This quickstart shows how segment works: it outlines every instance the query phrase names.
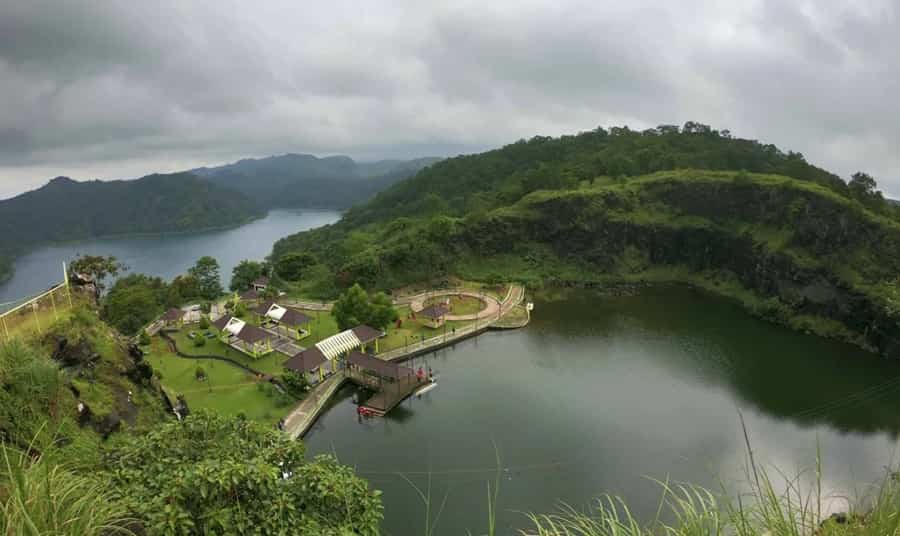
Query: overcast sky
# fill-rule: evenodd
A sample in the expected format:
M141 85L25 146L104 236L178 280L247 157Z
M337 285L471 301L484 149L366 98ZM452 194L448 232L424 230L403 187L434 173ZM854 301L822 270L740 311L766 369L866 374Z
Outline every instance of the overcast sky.
M900 195L900 6L899 0L811 1L541 1L351 1L175 1L129 2L0 0L0 199L37 186L57 174L79 178L125 178L283 152L340 153L364 159L457 154L485 149L537 134L553 135L624 123L635 129L694 120L804 153L810 161L845 176L859 168L874 174L887 194Z

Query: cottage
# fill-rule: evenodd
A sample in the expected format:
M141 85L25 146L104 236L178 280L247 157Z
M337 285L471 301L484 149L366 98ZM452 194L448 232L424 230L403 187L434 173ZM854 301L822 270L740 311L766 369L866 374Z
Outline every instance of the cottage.
M285 368L306 373L317 373L321 381L327 375L340 369L346 356L355 350L365 351L368 344L373 343L376 353L378 339L385 336L384 332L365 325L361 325L329 337L317 343L312 347L300 352L284 363Z
M164 327L167 328L178 329L183 325L185 313L183 310L176 308L172 308L165 312L160 319L162 322Z
M269 278L265 276L262 276L257 279L253 281L250 285L252 289L257 291L259 293L265 292L268 287L270 282Z
M256 359L273 352L272 340L274 336L268 332L258 327L248 323L236 317L223 316L212 323L220 332L220 341Z
M444 325L446 320L446 315L450 312L448 307L443 304L436 304L425 308L418 312L417 315L422 317L424 326L436 329Z
M309 324L312 320L312 318L297 310L279 305L273 301L269 301L259 306L254 312L259 315L260 325L273 330L281 335L296 340L300 340L309 335Z

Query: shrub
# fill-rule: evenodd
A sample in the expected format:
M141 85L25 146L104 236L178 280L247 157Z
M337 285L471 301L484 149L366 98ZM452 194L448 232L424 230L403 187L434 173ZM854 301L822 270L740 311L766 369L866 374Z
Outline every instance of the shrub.
M206 338L202 334L198 334L193 340L194 342L194 346L199 348L200 347L204 347L206 344Z
M207 375L205 370L202 366L198 366L195 371L195 377L198 381L202 381L206 379Z
M139 344L143 346L145 346L150 345L151 341L150 337L146 330L142 330L139 337Z
M207 316L203 315L200 319L199 324L199 328L202 330L208 330L210 326L210 322Z

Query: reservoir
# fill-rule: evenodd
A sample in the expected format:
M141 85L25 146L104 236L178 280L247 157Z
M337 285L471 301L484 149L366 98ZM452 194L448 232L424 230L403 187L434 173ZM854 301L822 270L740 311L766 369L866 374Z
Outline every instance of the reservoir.
M0 304L38 293L62 281L62 263L71 261L79 254L114 256L127 265L131 271L159 277L168 280L186 272L200 257L208 255L218 259L223 286L228 287L233 267L242 259L261 260L271 253L274 242L293 233L336 222L340 216L340 212L329 210L272 210L263 218L238 227L202 232L99 239L40 247L16 259L14 277L0 287Z
M894 463L900 419L900 364L843 344L797 333L756 319L729 301L681 287L645 289L635 296L612 297L590 292L574 293L552 301L537 300L531 324L523 330L489 333L411 362L414 367L432 367L438 376L438 387L419 399L410 399L384 419L358 419L348 387L305 437L309 454L332 453L383 492L386 534L400 536L424 534L425 508L413 484L427 495L430 475L432 519L446 497L435 535L487 534L488 483L499 479L497 534L509 534L529 524L521 512L549 513L563 502L581 510L604 493L622 495L636 514L645 519L654 516L662 493L653 479L697 483L718 490L723 481L734 491L745 479L746 446L740 419L743 415L757 461L777 477L774 467L791 475L815 469L817 445L822 452L824 494L865 495L867 485L884 477L884 468ZM843 503L836 499L829 508L841 511Z

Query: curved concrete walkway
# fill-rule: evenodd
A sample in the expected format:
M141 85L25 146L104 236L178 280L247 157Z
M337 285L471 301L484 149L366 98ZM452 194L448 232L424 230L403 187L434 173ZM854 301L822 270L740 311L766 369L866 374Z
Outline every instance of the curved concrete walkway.
M416 313L420 312L425 306L424 304L426 300L438 297L449 296L465 296L480 300L485 305L479 312L460 315L447 314L445 319L451 321L464 321L479 320L487 318L496 318L501 307L501 302L492 296L478 293L473 291L447 289L449 290L440 290L417 296L410 304L411 310Z

